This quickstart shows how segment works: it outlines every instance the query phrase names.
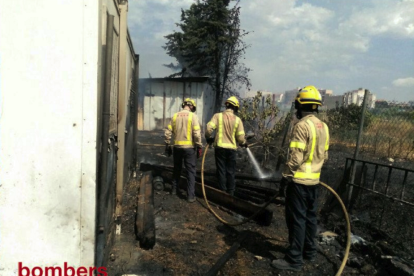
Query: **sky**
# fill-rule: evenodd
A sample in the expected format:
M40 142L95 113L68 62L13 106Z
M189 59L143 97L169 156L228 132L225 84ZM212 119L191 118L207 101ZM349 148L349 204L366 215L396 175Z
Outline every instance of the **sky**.
M293 0L241 0L239 4L241 8L241 28L251 33L243 39L249 46L245 55L244 64L253 71L248 74L252 84L251 90L261 90L279 93L313 84L318 89L332 89L334 95L341 95L346 92L360 88L368 89L380 99L403 102L414 101L414 0L311 0L307 1ZM165 36L177 30L176 24L180 21L181 9L188 9L196 0L129 0L128 25L136 54L140 54L140 78L169 76L173 72L162 64L176 63L175 59L167 55L163 47L166 42Z

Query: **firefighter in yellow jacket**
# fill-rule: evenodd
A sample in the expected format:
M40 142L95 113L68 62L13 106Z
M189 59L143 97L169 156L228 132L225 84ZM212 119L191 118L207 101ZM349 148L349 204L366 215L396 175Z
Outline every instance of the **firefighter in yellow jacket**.
M172 151L171 140L173 134L174 136L174 151L173 149L174 168L172 184L172 194L177 194L177 186L180 180L183 160L184 160L184 164L187 171L187 201L191 203L195 201L195 186L196 164L196 155L200 158L202 147L199 121L197 116L194 112L196 111L196 104L194 100L188 98L183 101L182 106L183 110L174 114L172 119L165 132L166 153L169 157Z
M226 110L223 112L215 114L207 125L205 136L206 139L209 144L214 144L215 151L216 171L220 189L227 192L231 195L234 195L235 187L236 154L237 148L237 144L247 148L247 144L245 138L245 134L243 124L240 118L235 115L239 107L239 102L236 97L232 96L226 100L225 104ZM212 138L213 131L216 130L215 138Z
M318 107L322 105L321 96L318 90L313 86L306 86L299 91L295 101L296 115L299 120L295 125L292 132L292 136L289 147L289 155L283 175L282 182L287 183L285 213L289 236L289 246L284 258L272 261L272 266L281 269L300 271L303 265L303 259L313 261L316 256L316 246L315 239L317 228L317 208L318 186L322 166L328 157L329 139L329 131L327 125L318 119L315 115L318 111Z

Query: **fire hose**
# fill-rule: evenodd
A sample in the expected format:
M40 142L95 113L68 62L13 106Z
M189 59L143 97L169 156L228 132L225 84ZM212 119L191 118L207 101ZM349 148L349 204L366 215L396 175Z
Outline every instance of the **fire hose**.
M261 209L260 209L252 215L250 217L246 218L240 222L236 222L232 223L225 220L216 213L210 206L206 196L204 181L204 168L205 158L210 144L207 144L204 151L202 160L201 173L201 179L202 189L204 200L210 212L220 221L224 224L231 226L238 226L243 224L249 221L261 212L265 208L275 199L277 195L269 200L268 202L263 205ZM348 259L351 243L351 230L349 217L345 206L338 194L329 186L322 182L318 183L329 190L336 198L339 202L341 206L346 220L347 232L347 240L346 244L345 253L341 265L336 274L336 276L341 275L346 264Z

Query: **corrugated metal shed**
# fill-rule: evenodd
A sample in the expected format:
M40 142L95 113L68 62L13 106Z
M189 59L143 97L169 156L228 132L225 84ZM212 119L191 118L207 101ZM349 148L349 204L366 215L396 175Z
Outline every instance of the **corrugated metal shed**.
M196 100L197 109L196 113L198 116L203 130L205 125L210 119L213 114L214 104L214 95L206 77L202 77L190 78L150 78L140 79L139 100L139 118L138 130L160 130L166 127L175 113L181 110L181 105L184 99L188 97Z

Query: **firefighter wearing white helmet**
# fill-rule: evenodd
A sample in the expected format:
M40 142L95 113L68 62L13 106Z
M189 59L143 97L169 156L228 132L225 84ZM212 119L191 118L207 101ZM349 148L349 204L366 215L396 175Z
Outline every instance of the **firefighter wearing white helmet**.
M289 246L283 259L277 259L272 262L272 266L278 269L300 271L305 260L313 260L317 255L315 240L317 225L317 201L320 175L322 166L328 157L329 139L329 130L327 125L318 119L315 115L318 111L318 107L322 105L322 100L319 91L313 86L306 86L299 91L295 101L296 115L299 120L294 126L289 147L289 154L281 182L281 186L286 185L286 194L285 213L289 236Z
M239 107L239 100L233 96L226 100L225 104L226 110L223 112L214 114L214 115L207 125L205 136L206 139L209 144L213 144L215 149L215 156L217 175L220 189L234 196L235 186L236 156L237 144L247 148L243 123L239 117L235 115ZM215 138L212 138L214 131L216 131Z
M174 168L171 194L177 194L177 185L180 181L183 159L187 174L187 199L190 203L195 202L195 186L196 164L196 155L198 159L201 156L202 148L200 128L198 117L194 112L196 111L196 102L190 98L186 98L182 104L183 110L174 114L170 123L165 131L166 155L170 156L173 155L174 163ZM174 150L172 150L171 141L172 136L174 136Z

